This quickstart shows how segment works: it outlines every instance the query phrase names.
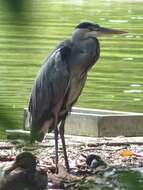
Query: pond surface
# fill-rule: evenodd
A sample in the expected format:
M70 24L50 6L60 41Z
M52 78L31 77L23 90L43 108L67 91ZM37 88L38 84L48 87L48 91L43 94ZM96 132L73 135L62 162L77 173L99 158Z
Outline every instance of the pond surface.
M129 32L126 36L116 36L100 39L101 51L101 58L89 73L87 82L82 94L79 99L77 105L83 107L100 108L116 110L133 111L143 112L143 24L143 0L97 0L61 0L57 1L49 0L30 0L21 1L14 0L12 5L8 4L12 1L0 0L0 125L6 127L21 127L23 119L23 108L26 107L33 82L38 71L43 61L54 47L62 40L71 35L75 26L82 20L93 20L103 26L125 30Z

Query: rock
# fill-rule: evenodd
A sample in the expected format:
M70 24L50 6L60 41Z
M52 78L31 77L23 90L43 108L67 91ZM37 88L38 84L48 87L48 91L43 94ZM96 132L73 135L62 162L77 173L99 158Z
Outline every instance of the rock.
M30 131L21 130L15 129L11 130L6 130L6 135L7 139L11 140L18 139L29 140L30 135Z

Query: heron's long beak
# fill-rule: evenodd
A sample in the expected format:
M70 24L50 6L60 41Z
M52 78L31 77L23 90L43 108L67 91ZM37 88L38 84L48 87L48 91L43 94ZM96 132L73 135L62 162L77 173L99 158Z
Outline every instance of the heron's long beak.
M129 32L125 31L113 29L105 28L103 27L101 27L100 27L98 32L97 30L97 32L99 36L102 35L107 35L120 34L124 34Z

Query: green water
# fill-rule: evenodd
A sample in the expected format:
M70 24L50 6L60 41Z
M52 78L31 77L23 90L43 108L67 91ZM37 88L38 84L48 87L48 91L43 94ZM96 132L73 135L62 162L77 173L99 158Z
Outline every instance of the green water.
M2 136L5 128L20 127L22 126L23 118L23 108L26 107L33 82L42 62L56 45L65 38L70 36L73 30L74 26L78 24L81 20L91 20L95 21L103 26L126 30L130 33L126 36L117 36L100 39L101 49L101 57L97 64L88 75L88 80L81 96L77 104L79 106L95 108L130 111L135 111L142 112L143 100L143 1L139 0L135 1L119 0L62 0L58 1L50 0L26 0L24 1L12 0L17 3L16 6L8 4L9 0L0 0L0 120L1 134Z

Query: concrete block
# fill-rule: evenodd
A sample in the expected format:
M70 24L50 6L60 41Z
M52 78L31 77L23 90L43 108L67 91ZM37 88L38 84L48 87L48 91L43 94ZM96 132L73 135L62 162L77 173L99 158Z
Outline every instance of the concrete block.
M89 136L94 137L99 137L108 136L106 137L115 136L143 136L143 113L128 112L114 111L109 110L93 109L92 109L73 107L72 111L69 115L66 121L65 132L66 134L73 135ZM24 123L24 128L27 128L27 109L24 109L24 116L25 114Z
M10 130L6 130L6 135L7 139L11 140L18 139L29 140L30 134L30 132L29 131L25 131L20 129L14 129Z

